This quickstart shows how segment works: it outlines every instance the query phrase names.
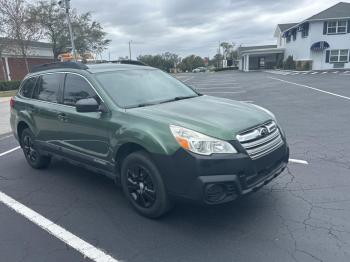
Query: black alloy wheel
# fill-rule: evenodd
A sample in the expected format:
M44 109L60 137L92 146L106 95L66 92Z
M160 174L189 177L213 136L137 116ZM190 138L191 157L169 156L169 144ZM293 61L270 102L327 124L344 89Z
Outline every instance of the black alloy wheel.
M132 206L142 215L151 218L158 218L171 209L171 205L162 176L148 153L144 151L138 151L130 154L123 160L121 170L121 182L124 193Z
M29 135L25 135L23 139L23 144L22 142L23 148L23 150L26 157L28 161L34 163L37 161L38 157L38 153L34 147L33 148L33 143L32 139Z
M27 128L22 131L20 143L26 159L29 165L35 169L39 169L47 167L50 163L51 159L51 157L46 155L42 155L37 149L35 145L34 135L33 134L29 128Z
M156 200L156 193L153 182L148 170L144 166L137 164L129 166L127 170L127 181L128 191L130 195L137 205L138 205L142 208L149 208L153 206Z

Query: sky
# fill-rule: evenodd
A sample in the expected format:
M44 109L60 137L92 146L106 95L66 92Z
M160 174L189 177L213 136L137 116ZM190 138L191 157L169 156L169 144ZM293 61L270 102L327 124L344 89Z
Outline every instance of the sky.
M303 20L339 2L332 0L216 0L89 0L71 0L71 6L81 12L91 11L94 19L102 24L108 34L107 38L112 40L108 49L103 53L103 58L108 58L109 54L112 59L128 56L128 43L131 39L132 58L135 59L139 55L164 53L168 51L178 54L182 57L193 54L212 57L216 53L220 40L245 46L249 45L274 44L275 40L273 34L277 24L281 23L298 22Z

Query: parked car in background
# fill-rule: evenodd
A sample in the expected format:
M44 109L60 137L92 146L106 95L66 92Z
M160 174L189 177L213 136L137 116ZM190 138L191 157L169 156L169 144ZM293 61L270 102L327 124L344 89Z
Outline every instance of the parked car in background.
M192 70L193 73L204 72L206 71L206 68L204 67L199 67Z

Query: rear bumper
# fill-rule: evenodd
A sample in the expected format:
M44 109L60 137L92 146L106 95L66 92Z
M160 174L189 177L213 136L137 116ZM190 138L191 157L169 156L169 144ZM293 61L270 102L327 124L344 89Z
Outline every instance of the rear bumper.
M190 153L181 149L171 156L154 156L154 159L162 175L169 194L174 197L209 204L219 204L232 201L241 196L255 191L275 178L285 169L288 163L289 155L289 148L285 140L283 145L266 156L253 160L245 153L222 155L202 156Z

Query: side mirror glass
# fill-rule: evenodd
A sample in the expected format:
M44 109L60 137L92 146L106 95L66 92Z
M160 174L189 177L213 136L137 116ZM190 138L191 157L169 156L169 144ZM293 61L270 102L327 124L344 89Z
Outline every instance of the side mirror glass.
M76 102L76 111L79 112L83 113L86 112L95 112L99 111L99 105L95 98L87 98L85 99L81 99Z

